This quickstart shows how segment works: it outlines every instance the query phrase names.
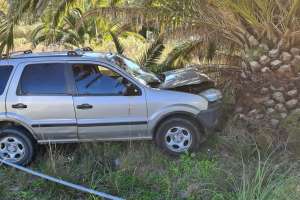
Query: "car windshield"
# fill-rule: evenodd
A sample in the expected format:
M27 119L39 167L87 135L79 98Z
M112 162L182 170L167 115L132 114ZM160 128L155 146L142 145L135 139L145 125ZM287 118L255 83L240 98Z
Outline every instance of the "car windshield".
M137 80L143 84L146 85L150 85L154 83L161 83L160 79L153 73L150 71L142 67L136 63L132 60L128 58L118 55L109 55L108 58L117 65L129 73Z

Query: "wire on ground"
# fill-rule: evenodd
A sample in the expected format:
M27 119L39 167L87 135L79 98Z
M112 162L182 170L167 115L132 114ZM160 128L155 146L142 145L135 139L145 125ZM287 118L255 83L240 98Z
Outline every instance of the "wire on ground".
M113 196L109 194L84 187L80 185L74 184L60 179L43 174L32 170L15 164L9 162L4 160L0 159L0 163L2 163L6 165L17 169L32 175L37 176L44 179L60 184L77 190L83 192L92 194L96 196L111 200L125 200L119 197Z

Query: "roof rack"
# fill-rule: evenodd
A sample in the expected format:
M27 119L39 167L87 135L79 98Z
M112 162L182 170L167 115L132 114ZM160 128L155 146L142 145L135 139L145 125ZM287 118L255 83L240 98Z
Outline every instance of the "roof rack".
M68 51L67 54L69 56L80 56L80 54L76 51Z
M50 53L48 56L47 54L43 55L39 53L36 55L33 54L32 50L18 51L10 53L9 55L5 54L5 53L0 56L0 60L3 59L16 59L30 57L30 58L39 57L47 57L64 56L83 56L84 52L88 51L92 51L92 49L88 47L85 47L85 48L77 50L63 51L59 51L41 52L44 53ZM32 54L32 56L24 56L27 54ZM50 55L52 54L51 53L58 53L56 54Z
M90 47L84 47L79 50L86 51L92 51L94 50Z
M12 52L9 54L10 56L13 55L26 54L31 54L32 52L33 51L29 49L29 50L22 51L18 51Z
M7 54L3 53L1 54L1 58L6 58L7 56Z
M30 50L20 51L18 51L12 52L8 54L4 53L3 52L2 57L8 57L14 55L29 54L33 53L32 50L28 49Z
M27 54L32 54L33 53L31 49L27 50L26 50L22 53Z

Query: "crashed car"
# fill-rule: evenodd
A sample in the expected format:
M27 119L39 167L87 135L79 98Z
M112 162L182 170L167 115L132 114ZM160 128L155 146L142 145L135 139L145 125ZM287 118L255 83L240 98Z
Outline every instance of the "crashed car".
M96 141L142 140L148 139L153 140L162 151L172 155L179 155L185 152L197 150L201 143L206 138L208 131L214 129L218 123L220 102L222 98L221 92L214 88L213 81L193 68L170 71L157 75L145 69L126 57L115 54L93 52L89 50L37 53L29 51L15 55L11 55L9 59L0 60L0 158L16 164L26 165L32 161L37 150L36 144L62 143Z

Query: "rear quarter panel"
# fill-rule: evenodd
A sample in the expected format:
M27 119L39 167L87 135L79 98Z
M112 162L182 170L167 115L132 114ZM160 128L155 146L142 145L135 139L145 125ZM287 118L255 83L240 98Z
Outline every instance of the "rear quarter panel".
M20 120L16 118L14 118L8 117L7 112L6 102L7 98L7 94L10 87L12 85L18 83L13 83L12 81L17 69L17 62L3 60L1 61L0 62L0 67L10 65L8 66L13 66L13 69L8 80L4 91L3 94L0 95L0 123L1 121L5 121L14 122L20 124L23 126L32 133L33 133L33 131L27 124L24 120ZM36 135L33 134L33 137L36 138Z
M7 91L9 87L12 77L15 71L15 68L17 67L14 67L11 73L5 88L4 92L1 94L0 95L0 121L4 120L6 116L6 97ZM5 66L9 65L13 66L13 64L8 62L8 61L3 60L1 61L0 62L0 68L1 66Z

